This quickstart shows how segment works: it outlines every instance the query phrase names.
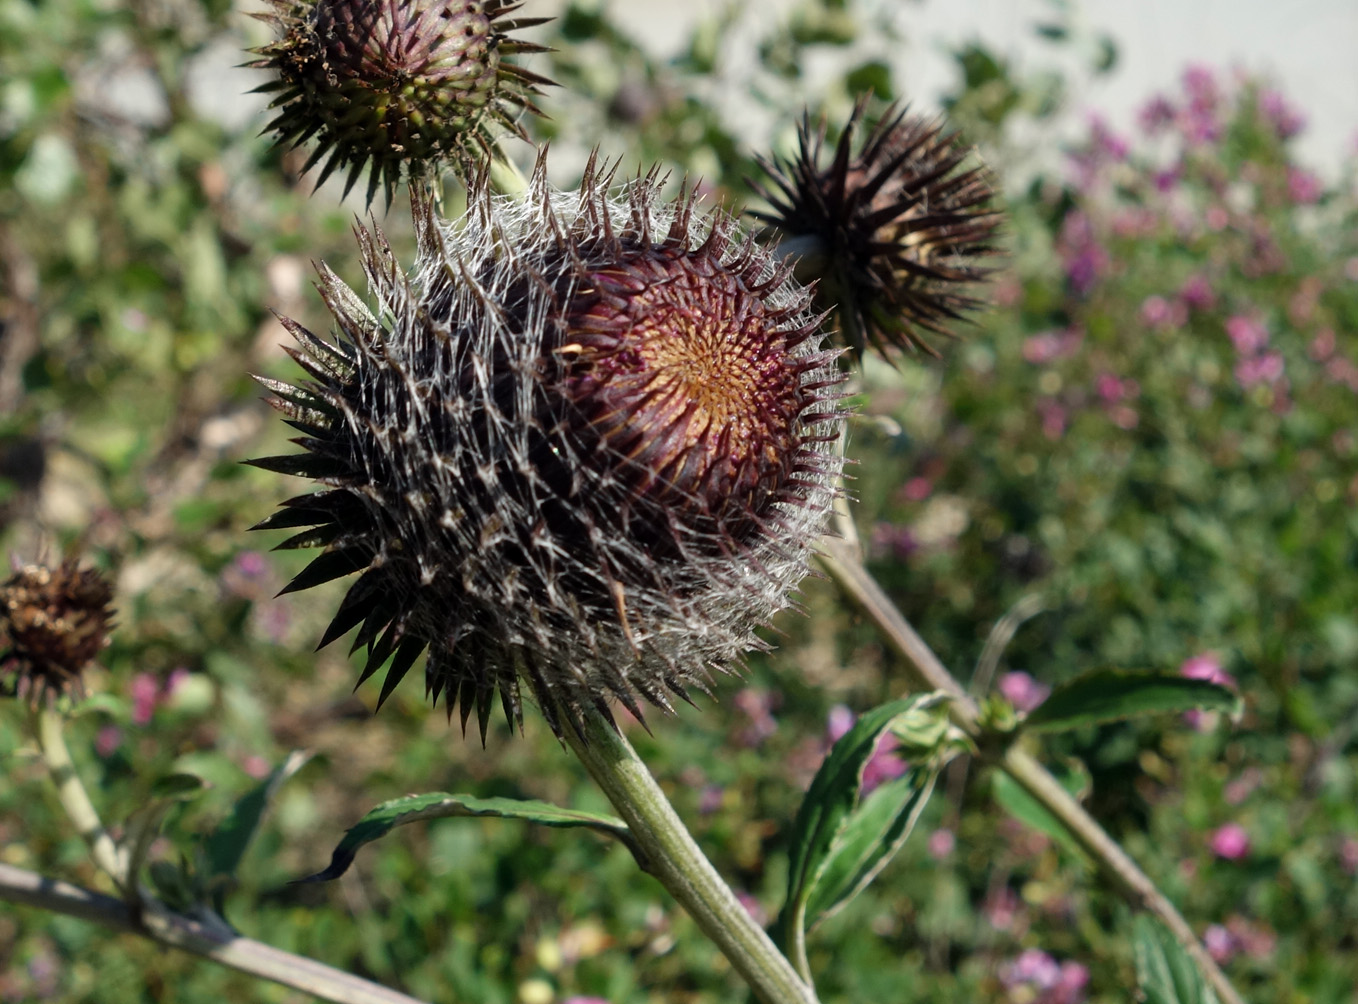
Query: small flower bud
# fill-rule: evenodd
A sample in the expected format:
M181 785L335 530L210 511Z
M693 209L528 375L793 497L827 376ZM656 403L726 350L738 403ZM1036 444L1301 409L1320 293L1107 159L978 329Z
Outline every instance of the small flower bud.
M890 107L855 153L854 136L867 107L861 100L835 145L831 163L822 164L827 131L824 122L815 133L806 119L799 130L799 155L788 163L759 158L770 184L751 183L772 208L751 214L774 227L788 249L799 256L796 276L803 281L818 279L816 306L834 311L845 342L859 358L869 344L886 356L910 347L936 355L923 333L949 334L951 324L981 303L963 290L991 274L978 262L996 252L992 243L1002 215L991 208L994 182L983 166L963 167L972 154L939 124Z
M366 165L369 170L367 200L370 204L380 180L389 202L404 167L408 176L421 177L437 162L456 161L472 153L488 154L495 126L525 135L515 119L519 110L538 111L531 98L552 82L506 60L505 56L546 51L542 46L510 38L508 32L542 23L545 19L497 20L522 6L509 0L270 0L275 11L260 16L280 33L276 41L253 51L260 57L248 65L277 73L277 79L257 89L277 94L270 107L278 111L265 130L277 133L278 142L295 147L314 137L317 143L305 170L326 158L318 186L337 168L347 168L346 195Z

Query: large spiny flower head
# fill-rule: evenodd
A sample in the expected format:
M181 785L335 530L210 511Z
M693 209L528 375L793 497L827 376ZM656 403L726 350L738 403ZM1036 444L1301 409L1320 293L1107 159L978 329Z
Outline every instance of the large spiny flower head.
M265 129L276 133L280 143L295 147L314 137L316 145L305 170L327 157L320 182L338 168L347 168L346 194L366 165L369 169L368 202L381 182L389 199L404 170L410 177L425 177L433 166L446 161L457 167L472 154L488 156L497 126L524 135L516 117L521 110L538 111L531 99L550 81L508 61L505 56L546 51L542 46L509 37L510 31L542 23L545 19L498 20L523 5L509 0L270 0L275 11L262 17L280 33L277 41L253 51L259 56L250 66L275 72L278 78L258 89L277 94L271 105L278 113Z
M445 224L424 196L414 198L418 260L405 274L379 232L358 235L376 312L322 265L319 287L337 327L333 343L286 321L302 348L293 356L312 378L299 386L264 380L302 436L304 454L253 461L267 469L313 477L327 489L292 499L259 527L310 527L281 545L327 547L287 588L296 589L360 571L321 644L356 627L355 649L367 646L364 679L389 661L382 701L424 652L427 690L466 720L475 711L483 735L497 693L511 723L521 723L521 684L532 694L555 732L615 698L640 717L639 696L665 709L764 643L753 630L789 604L836 493L841 392L833 353L820 349L822 318L809 312L810 294L724 214L699 212L690 194L666 202L655 173L610 192L612 173L591 164L577 193L549 189L541 157L525 199L491 195L484 179L473 181L464 218Z
M800 255L797 278L817 280L816 304L833 312L847 344L859 358L869 345L889 357L910 347L935 354L924 333L949 334L951 325L981 303L968 291L990 274L983 261L996 252L992 242L1002 216L991 207L994 191L989 173L982 165L965 166L972 155L942 124L890 107L859 146L854 139L868 106L864 99L856 107L826 163L826 123L814 129L806 118L799 129L799 154L787 163L760 158L770 185L753 184L772 209L751 213L778 230L785 251Z

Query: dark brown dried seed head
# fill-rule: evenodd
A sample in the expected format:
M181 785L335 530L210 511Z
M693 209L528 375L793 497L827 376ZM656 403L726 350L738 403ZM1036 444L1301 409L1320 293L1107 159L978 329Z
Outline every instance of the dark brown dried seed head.
M110 628L112 589L100 573L68 561L55 569L31 564L16 571L0 588L0 676L17 695L34 703L61 694L83 694L82 672L107 643Z

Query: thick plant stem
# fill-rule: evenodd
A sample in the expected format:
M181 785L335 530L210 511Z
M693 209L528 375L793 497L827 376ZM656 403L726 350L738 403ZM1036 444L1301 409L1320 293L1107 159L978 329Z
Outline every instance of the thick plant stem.
M1223 1004L1243 1004L1242 1000L1177 909L1126 853L1038 761L1021 749L1010 747L998 762L999 766L1060 821L1086 852L1103 867L1129 901L1157 917L1193 957L1210 982Z
M993 761L1059 820L1134 906L1146 910L1158 918L1193 957L1223 1004L1244 1004L1241 998L1177 909L1074 797L1031 755L1013 746ZM854 549L841 540L827 538L822 541L822 563L829 574L877 625L884 635L913 670L919 684L930 690L941 690L953 696L948 710L954 722L975 737L981 733L978 707L867 571Z
M47 703L32 712L32 730L64 811L76 827L77 831L90 847L94 861L113 881L121 893L128 894L129 886L125 856L105 828L77 772L64 739L64 720L62 715Z
M239 971L287 986L337 1004L421 1004L417 999L322 964L231 933L170 911L160 903L151 903L138 910L117 899L71 884L0 863L0 900L60 913L95 923L115 931L138 934L165 945L187 951Z
M641 852L638 863L666 887L728 959L764 1004L815 1004L816 996L732 893L687 831L647 768L625 738L595 711L586 711L581 735L568 726L563 731L566 741L627 824Z

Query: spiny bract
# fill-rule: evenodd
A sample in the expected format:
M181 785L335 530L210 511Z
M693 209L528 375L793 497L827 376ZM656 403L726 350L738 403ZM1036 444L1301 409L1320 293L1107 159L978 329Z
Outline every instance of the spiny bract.
M802 257L797 268L798 279L817 280L816 304L833 310L846 345L860 358L869 344L888 357L909 347L936 354L923 333L950 334L950 324L981 303L965 290L991 275L981 262L997 252L992 242L1003 216L992 208L994 182L984 166L963 167L972 153L939 123L889 107L855 153L854 136L868 105L860 100L836 144L832 161L823 165L826 131L824 120L816 131L805 118L799 130L799 155L788 163L759 158L771 184L751 183L773 208L750 214L776 228L786 250L795 249Z
M260 16L274 26L280 38L254 51L260 58L248 65L277 73L277 79L257 89L277 94L270 107L278 111L264 131L277 133L278 142L294 148L314 137L317 144L303 171L327 157L317 186L337 168L347 168L346 195L366 165L369 170L367 200L370 204L380 182L389 201L403 171L410 177L425 177L436 164L489 157L496 127L525 135L516 118L520 110L539 113L532 99L549 80L506 60L506 56L547 51L544 47L509 37L509 32L545 22L544 18L498 20L523 5L505 0L270 0L275 11Z
M837 492L840 379L804 290L723 213L699 214L690 194L666 203L655 173L609 194L612 174L591 164L577 193L551 190L541 157L525 200L492 195L484 178L473 180L465 217L449 226L420 193L414 199L418 260L407 278L380 232L358 232L376 313L322 264L319 287L338 329L333 344L286 320L302 351L292 353L312 380L299 386L263 380L301 435L304 454L253 461L264 468L315 478L329 489L293 499L259 528L311 527L279 546L328 548L288 586L292 591L361 570L321 644L357 627L355 647L367 646L366 678L390 659L382 701L425 651L427 691L477 718L483 735L496 692L511 722L521 723L520 681L525 681L554 731L614 697L640 717L637 694L662 708L765 643L752 631L789 603Z

